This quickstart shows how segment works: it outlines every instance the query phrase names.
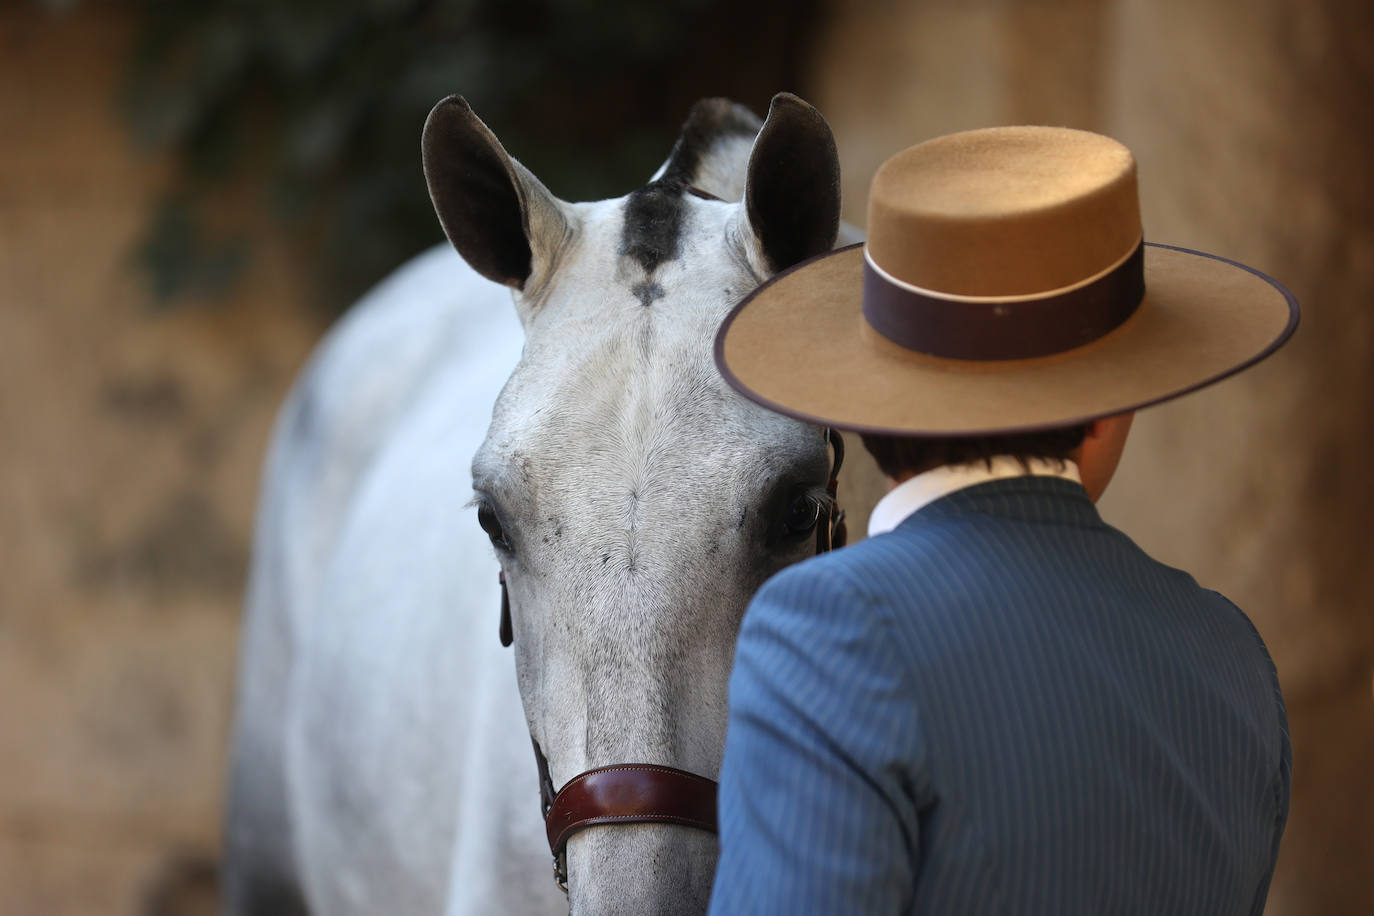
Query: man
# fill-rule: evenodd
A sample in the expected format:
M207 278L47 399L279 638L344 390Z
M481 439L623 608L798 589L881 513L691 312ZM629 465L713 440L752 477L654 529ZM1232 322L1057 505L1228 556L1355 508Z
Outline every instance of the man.
M1276 350L1296 327L1297 305L1280 285L1249 268L1201 253L1142 244L1134 158L1119 142L1061 128L997 128L943 137L906 150L884 164L871 185L868 246L828 254L766 284L730 314L717 339L718 364L736 389L770 408L828 426L858 430L895 487L874 510L868 541L787 569L762 587L744 618L730 690L731 713L721 780L721 857L712 898L712 914L1242 914L1262 911L1287 810L1291 759L1284 708L1272 662L1249 619L1225 598L1152 559L1098 516L1093 504L1113 474L1135 410L1215 382Z

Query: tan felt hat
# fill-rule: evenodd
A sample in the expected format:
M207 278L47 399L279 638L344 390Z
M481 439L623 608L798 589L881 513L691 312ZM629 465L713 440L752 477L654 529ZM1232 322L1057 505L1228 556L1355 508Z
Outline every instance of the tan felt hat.
M724 322L715 341L716 362L729 384L765 407L811 422L864 432L929 436L1006 434L1069 425L1158 403L1220 380L1264 358L1288 339L1298 323L1299 306L1282 284L1249 267L1198 251L1143 243L1134 157L1119 141L1085 131L1047 127L1000 127L947 135L907 149L882 164L870 187L868 242L819 256L778 275L738 305Z

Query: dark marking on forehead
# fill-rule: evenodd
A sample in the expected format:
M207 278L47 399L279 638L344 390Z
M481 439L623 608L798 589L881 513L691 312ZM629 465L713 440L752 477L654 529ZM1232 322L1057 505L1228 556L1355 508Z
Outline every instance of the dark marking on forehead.
M683 199L683 185L661 179L629 195L625 205L625 220L619 253L637 261L647 274L652 274L662 263L676 259L679 255L681 234L685 219L686 203Z
M631 290L643 307L647 308L666 295L660 284L647 280L645 282L635 285Z

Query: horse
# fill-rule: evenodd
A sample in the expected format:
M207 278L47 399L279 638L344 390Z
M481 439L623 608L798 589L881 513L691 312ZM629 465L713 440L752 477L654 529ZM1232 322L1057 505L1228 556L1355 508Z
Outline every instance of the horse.
M718 844L711 831L670 823L615 823L572 832L555 864L564 868L565 892L549 874L550 848L538 805L538 770L547 793L600 766L631 763L713 780L722 759L733 645L748 599L769 575L816 552L834 489L828 431L762 409L729 390L714 366L711 341L727 310L767 277L834 246L839 228L839 170L834 140L824 117L795 95L776 95L765 119L721 98L696 103L668 159L645 186L617 200L562 202L507 151L460 96L435 105L422 132L422 160L433 205L452 247L423 253L364 298L321 343L281 409L265 466L240 656L225 841L225 911L234 914L547 914L702 914L708 902Z

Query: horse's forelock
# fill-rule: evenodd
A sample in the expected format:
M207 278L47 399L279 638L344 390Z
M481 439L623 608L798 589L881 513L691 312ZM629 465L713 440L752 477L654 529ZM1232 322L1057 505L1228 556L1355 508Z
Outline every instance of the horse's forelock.
M752 142L762 125L761 120L746 108L723 98L712 98L698 101L692 109L660 177L663 180L685 186L697 185L704 167L714 149L724 141L741 139ZM725 197L712 188L702 188L716 196Z

